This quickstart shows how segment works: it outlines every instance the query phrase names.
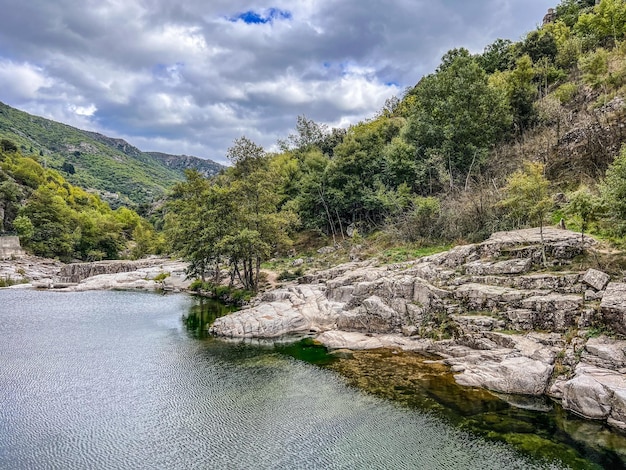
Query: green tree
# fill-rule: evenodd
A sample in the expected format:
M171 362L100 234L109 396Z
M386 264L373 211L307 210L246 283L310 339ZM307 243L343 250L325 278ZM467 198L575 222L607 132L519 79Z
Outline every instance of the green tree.
M506 196L499 204L508 210L511 217L519 222L528 221L539 225L542 249L542 255L544 264L546 263L545 246L543 235L544 222L547 215L553 206L553 202L549 194L549 183L544 174L544 164L538 163L526 162L522 170L515 171L507 180L507 183L504 189Z
M63 260L70 260L74 254L74 247L78 237L76 230L78 225L77 214L67 206L63 198L47 187L42 186L33 193L28 202L20 211L20 215L29 219L33 227L33 235L24 246L31 248L36 255L53 258L57 257Z
M626 233L626 146L623 146L620 153L614 160L607 170L605 177L600 186L600 193L607 210L611 225L610 232L620 236Z
M443 167L448 175L448 182L452 187L457 179L464 181L473 165L483 163L488 150L505 135L510 128L512 117L504 95L496 88L489 85L486 73L466 50L455 50L445 55L437 72L422 79L411 93L415 96L414 111L408 120L402 136L415 147L418 164L425 168L424 172L429 174L431 168Z
M593 194L587 186L582 186L576 191L570 197L565 210L568 215L576 217L580 219L581 233L581 246L584 246L584 235L588 228L590 223L594 222L601 211L601 202L599 198Z
M483 69L489 74L499 71L508 70L514 66L513 44L511 40L505 39L498 39L486 47L485 48L483 53L477 57L478 62Z

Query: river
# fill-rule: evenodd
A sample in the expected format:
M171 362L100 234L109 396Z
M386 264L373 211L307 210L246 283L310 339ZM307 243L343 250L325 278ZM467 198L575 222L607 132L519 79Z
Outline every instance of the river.
M623 468L623 437L596 423L585 429L586 422L569 417L576 430L551 441L541 429L520 431L531 437L519 443L501 436L509 434L497 412L512 409L502 400L475 401L470 414L446 394L430 393L427 385L437 386L429 373L410 375L427 377L425 381L388 385L389 380L407 381L401 366L392 360L409 360L404 356L389 358L366 353L332 362L325 353L306 344L294 347L263 347L223 341L198 335L198 300L188 296L124 292L67 293L0 288L0 468L9 469L501 469L564 468ZM533 416L533 426L555 426L555 413L523 412ZM469 427L465 418L482 414L493 418L480 418L481 426ZM532 447L553 446L549 453L534 452ZM473 401L471 393L460 400ZM492 419L493 429L484 427Z

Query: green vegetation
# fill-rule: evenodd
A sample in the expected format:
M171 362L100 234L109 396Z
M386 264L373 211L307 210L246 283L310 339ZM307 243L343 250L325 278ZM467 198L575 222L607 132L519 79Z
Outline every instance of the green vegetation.
M127 205L136 208L143 204L148 204L160 200L176 182L184 180L184 167L197 169L207 175L217 174L223 168L214 162L191 157L177 157L169 155L142 152L122 140L109 138L99 134L84 131L62 124L22 112L0 103L0 138L14 146L14 151L20 150L23 155L37 160L45 168L58 170L68 182L74 185L95 190L113 206ZM11 149L3 148L6 153Z
M164 228L170 250L191 262L189 275L218 286L222 272L229 272L230 288L241 287L247 292L257 290L263 281L262 264L282 273L279 280L287 280L304 273L289 271L292 255L303 252L316 266L376 253L383 262L399 262L441 250L456 243L480 241L495 231L562 222L585 233L591 233L620 245L626 237L626 135L622 126L626 115L626 2L618 0L587 1L563 0L556 8L555 18L517 42L499 39L476 56L461 48L447 52L435 72L423 78L400 98L391 98L376 116L345 129L331 129L300 115L293 134L278 142L279 152L269 153L245 137L236 140L227 155L233 165L208 180L209 170L180 172L196 163L182 163L166 155L143 153L124 142L58 124L0 105L0 143L2 170L0 174L0 231L18 231L25 246L38 254L62 258L101 259L124 255L135 256L162 250L162 241L151 225L125 206L112 209L99 197L73 185L87 187L116 200L115 206L155 202L168 188L170 192L157 225ZM323 244L340 248L322 262L315 258L315 249ZM320 245L297 243L308 237ZM140 211L151 212L145 204Z
M168 204L168 234L173 248L194 263L194 274L202 278L207 272L218 273L222 260L228 260L232 283L237 279L248 289L257 288L260 263L271 257L286 255L290 236L299 231L318 232L331 239L334 246L375 245L382 253L382 262L398 262L420 255L420 247L445 246L461 241L480 241L494 231L539 226L552 219L620 243L626 232L626 146L619 152L626 140L622 127L626 111L626 2L618 0L587 1L565 0L556 7L556 18L515 43L500 39L487 46L483 54L472 55L465 49L454 49L445 54L436 72L424 77L400 99L390 99L376 117L352 126L346 131L329 129L300 115L294 133L281 142L279 153L269 154L244 137L236 142L229 156L235 165L210 183L193 173L177 186ZM282 279L294 277L287 269L282 269Z
M0 151L0 232L17 232L24 247L37 255L65 260L77 259L86 260L115 259L125 252L127 256L136 258L146 254L160 252L164 242L150 224L133 211L125 207L113 210L96 195L68 183L58 171L41 166L37 157L25 157L19 151L17 146L7 139L3 139Z

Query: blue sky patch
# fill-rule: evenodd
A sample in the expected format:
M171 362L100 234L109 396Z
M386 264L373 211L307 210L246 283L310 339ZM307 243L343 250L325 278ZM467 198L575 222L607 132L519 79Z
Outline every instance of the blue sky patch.
M229 21L234 22L242 21L247 24L262 24L271 23L275 20L288 20L292 18L291 12L274 8L270 8L261 13L251 10L241 13L229 18Z

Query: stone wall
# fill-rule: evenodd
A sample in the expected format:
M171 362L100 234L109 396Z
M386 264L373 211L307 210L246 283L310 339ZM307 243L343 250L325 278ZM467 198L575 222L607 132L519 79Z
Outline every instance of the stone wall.
M24 252L21 248L19 237L15 236L0 236L0 259L8 259L16 257L20 257L24 256Z

